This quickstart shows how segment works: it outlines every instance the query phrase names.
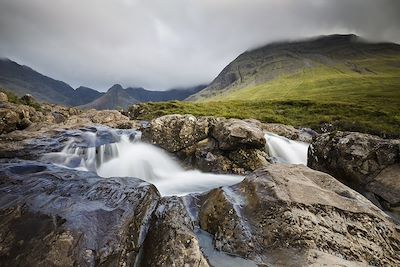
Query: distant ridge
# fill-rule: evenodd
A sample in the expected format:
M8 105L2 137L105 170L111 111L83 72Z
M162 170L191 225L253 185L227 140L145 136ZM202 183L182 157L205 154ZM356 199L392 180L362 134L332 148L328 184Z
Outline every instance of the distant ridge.
M232 100L267 99L275 98L285 100L285 95L289 96L298 91L298 97L304 98L317 91L307 91L307 87L303 89L299 85L310 83L309 88L311 90L313 85L322 90L326 81L330 80L331 85L327 90L339 89L344 80L356 82L355 91L358 85L368 86L362 82L377 82L373 75L390 75L396 76L396 63L400 58L400 45L392 43L371 43L353 34L342 35L336 34L289 42L275 42L243 53L225 67L207 88L196 94L189 97L188 100Z
M206 87L206 84L188 88L174 89L163 91L153 91L142 88L129 88L125 89L118 85L114 85L105 93L83 86L79 87L75 90L67 83L50 78L26 66L17 63L9 59L0 59L0 89L9 90L19 96L30 94L36 99L41 102L53 103L68 106L78 106L86 109L90 108L101 109L127 108L130 105L140 102L154 102L174 100L182 100Z
M117 84L111 87L107 92L100 97L91 102L84 105L79 106L79 108L86 109L90 109L92 108L100 110L107 109L118 109L120 108L125 109L134 104L142 102L157 102L175 100L183 100L189 96L193 94L198 92L206 87L206 85L201 85L185 89L174 89L163 91L155 91L147 90L143 88L133 88L131 87L124 89L121 85Z

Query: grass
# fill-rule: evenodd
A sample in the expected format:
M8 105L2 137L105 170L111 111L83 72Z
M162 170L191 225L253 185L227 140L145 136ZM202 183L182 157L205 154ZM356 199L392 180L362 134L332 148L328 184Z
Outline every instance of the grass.
M266 100L259 101L255 100L245 101L230 100L226 101L196 102L198 103L176 101L170 102L148 103L140 104L135 108L130 109L136 119L147 120L169 114L191 114L197 116L217 116L229 118L237 118L241 119L252 118L257 119L263 122L288 124L298 127L309 127L317 131L321 132L321 127L328 123L333 124L335 128L341 130L365 132L386 137L396 137L400 136L400 115L395 115L391 112L381 111L369 106L336 102L324 103L316 101L306 100L292 100L288 101Z
M177 102L151 103L141 104L138 109L133 110L137 118L146 120L166 114L192 114L196 116L219 116L229 118L253 118L265 122L282 123L300 127L309 127L320 132L322 127L326 124L332 124L335 129L368 133L388 137L400 137L400 56L383 56L379 58L352 60L352 64L357 66L357 68L342 63L331 66L321 65L311 68L305 68L294 74L281 76L276 79L260 85L237 89L233 89L206 99L201 99L197 102Z

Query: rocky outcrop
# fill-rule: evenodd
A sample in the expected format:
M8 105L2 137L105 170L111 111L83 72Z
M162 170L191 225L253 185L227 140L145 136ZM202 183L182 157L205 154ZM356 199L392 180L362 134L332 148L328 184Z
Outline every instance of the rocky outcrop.
M174 153L188 165L208 172L225 173L232 173L243 174L268 164L267 155L265 152L265 140L263 131L255 121L245 121L234 119L230 119L206 117L195 117L191 115L168 115L152 120L149 124L143 131L142 139L146 141L161 147L172 153Z
M170 197L160 201L157 208L153 214L152 222L151 222L148 233L144 242L141 266L194 266L205 267L209 266L201 251L198 240L194 232L194 227L192 222L181 199L176 197Z
M18 161L11 163L2 163L0 173L0 235L1 239L0 254L0 266L132 266L135 261L147 230L148 222L160 196L155 187L137 179L131 178L117 178L103 179L90 172L79 172L35 162L23 161Z
M217 140L218 144L218 148L222 150L235 150L242 147L249 148L264 149L266 143L262 129L258 127L251 123L236 119L230 119L228 120L221 120L215 123L211 135Z
M205 117L197 118L191 115L167 115L155 119L150 122L148 127L143 130L143 139L151 143L159 146L170 152L177 152L183 149L191 146L202 140L206 139L209 133L210 123L209 118Z
M0 92L0 102L7 102L8 101L8 97L4 92Z
M200 227L214 235L214 241L217 249L254 260L258 264L271 266L302 266L332 264L351 266L365 265L384 266L395 266L400 264L400 229L387 216L364 197L337 181L330 175L315 171L300 165L288 165L274 164L261 169L246 177L244 181L231 187L214 189L205 196L200 208L199 215Z
M400 174L399 170L400 166L400 140L389 140L366 134L351 132L334 132L336 133L325 134L315 138L310 147L308 158L308 164L311 168L323 171L329 173L355 189L366 194L378 205L389 208L391 207L395 209L400 206Z
M123 115L118 111L114 110L105 110L99 111L92 109L83 113L78 117L82 119L87 119L91 122L95 124L99 124L106 125L112 127L116 127L121 124L123 124L129 122L129 118Z
M44 115L40 112L38 112L32 107L25 105L17 105L7 102L0 102L0 133L6 133L11 132L15 130L21 130L26 128L34 122L40 122L46 119Z

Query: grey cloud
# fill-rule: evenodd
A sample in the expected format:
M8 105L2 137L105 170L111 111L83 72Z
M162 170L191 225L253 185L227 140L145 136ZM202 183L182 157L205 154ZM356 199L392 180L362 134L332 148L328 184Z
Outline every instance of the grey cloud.
M67 82L74 86L84 85L104 90L114 83L120 83L125 86L142 86L155 89L194 85L211 81L221 69L243 51L274 41L308 37L321 34L342 33L355 33L372 40L400 42L400 1L396 0L220 0L112 0L87 0L83 1L63 0L0 0L0 56L11 58L50 76Z

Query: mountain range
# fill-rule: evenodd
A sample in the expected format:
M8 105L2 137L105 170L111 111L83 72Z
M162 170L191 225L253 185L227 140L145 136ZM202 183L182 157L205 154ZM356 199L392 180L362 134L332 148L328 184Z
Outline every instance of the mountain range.
M184 89L175 89L164 91L153 91L138 87L123 88L120 84L113 85L107 92L99 92L91 88L81 87L74 89L66 83L45 76L26 66L21 65L8 59L0 60L0 88L12 91L20 96L29 93L40 101L84 108L108 109L125 108L133 104L143 102L154 102L176 100L183 100L201 102L218 101L222 102L231 101L309 100L321 102L345 102L355 104L372 104L387 103L385 109L396 112L400 102L400 45L392 43L377 43L369 42L353 34L341 35L337 34L290 42L279 42L266 45L243 53L225 67L219 74L208 86L202 85Z
M188 100L205 101L248 100L300 100L329 100L358 102L375 97L379 98L386 97L393 100L399 98L400 86L400 45L392 43L375 43L369 42L353 34L347 35L331 35L293 42L284 42L274 43L252 50L244 52L224 68L218 76L202 91L189 97Z
M154 91L141 88L134 88L130 87L125 89L119 84L114 85L105 93L86 87L81 86L76 89L64 82L53 79L38 72L29 67L19 64L9 59L0 59L0 88L14 93L19 96L30 94L39 101L69 106L78 106L85 109L93 108L98 109L105 109L126 108L130 105L141 102L154 102L176 100L183 100L193 94L198 92L206 87L206 85L201 85L193 87L187 88Z

